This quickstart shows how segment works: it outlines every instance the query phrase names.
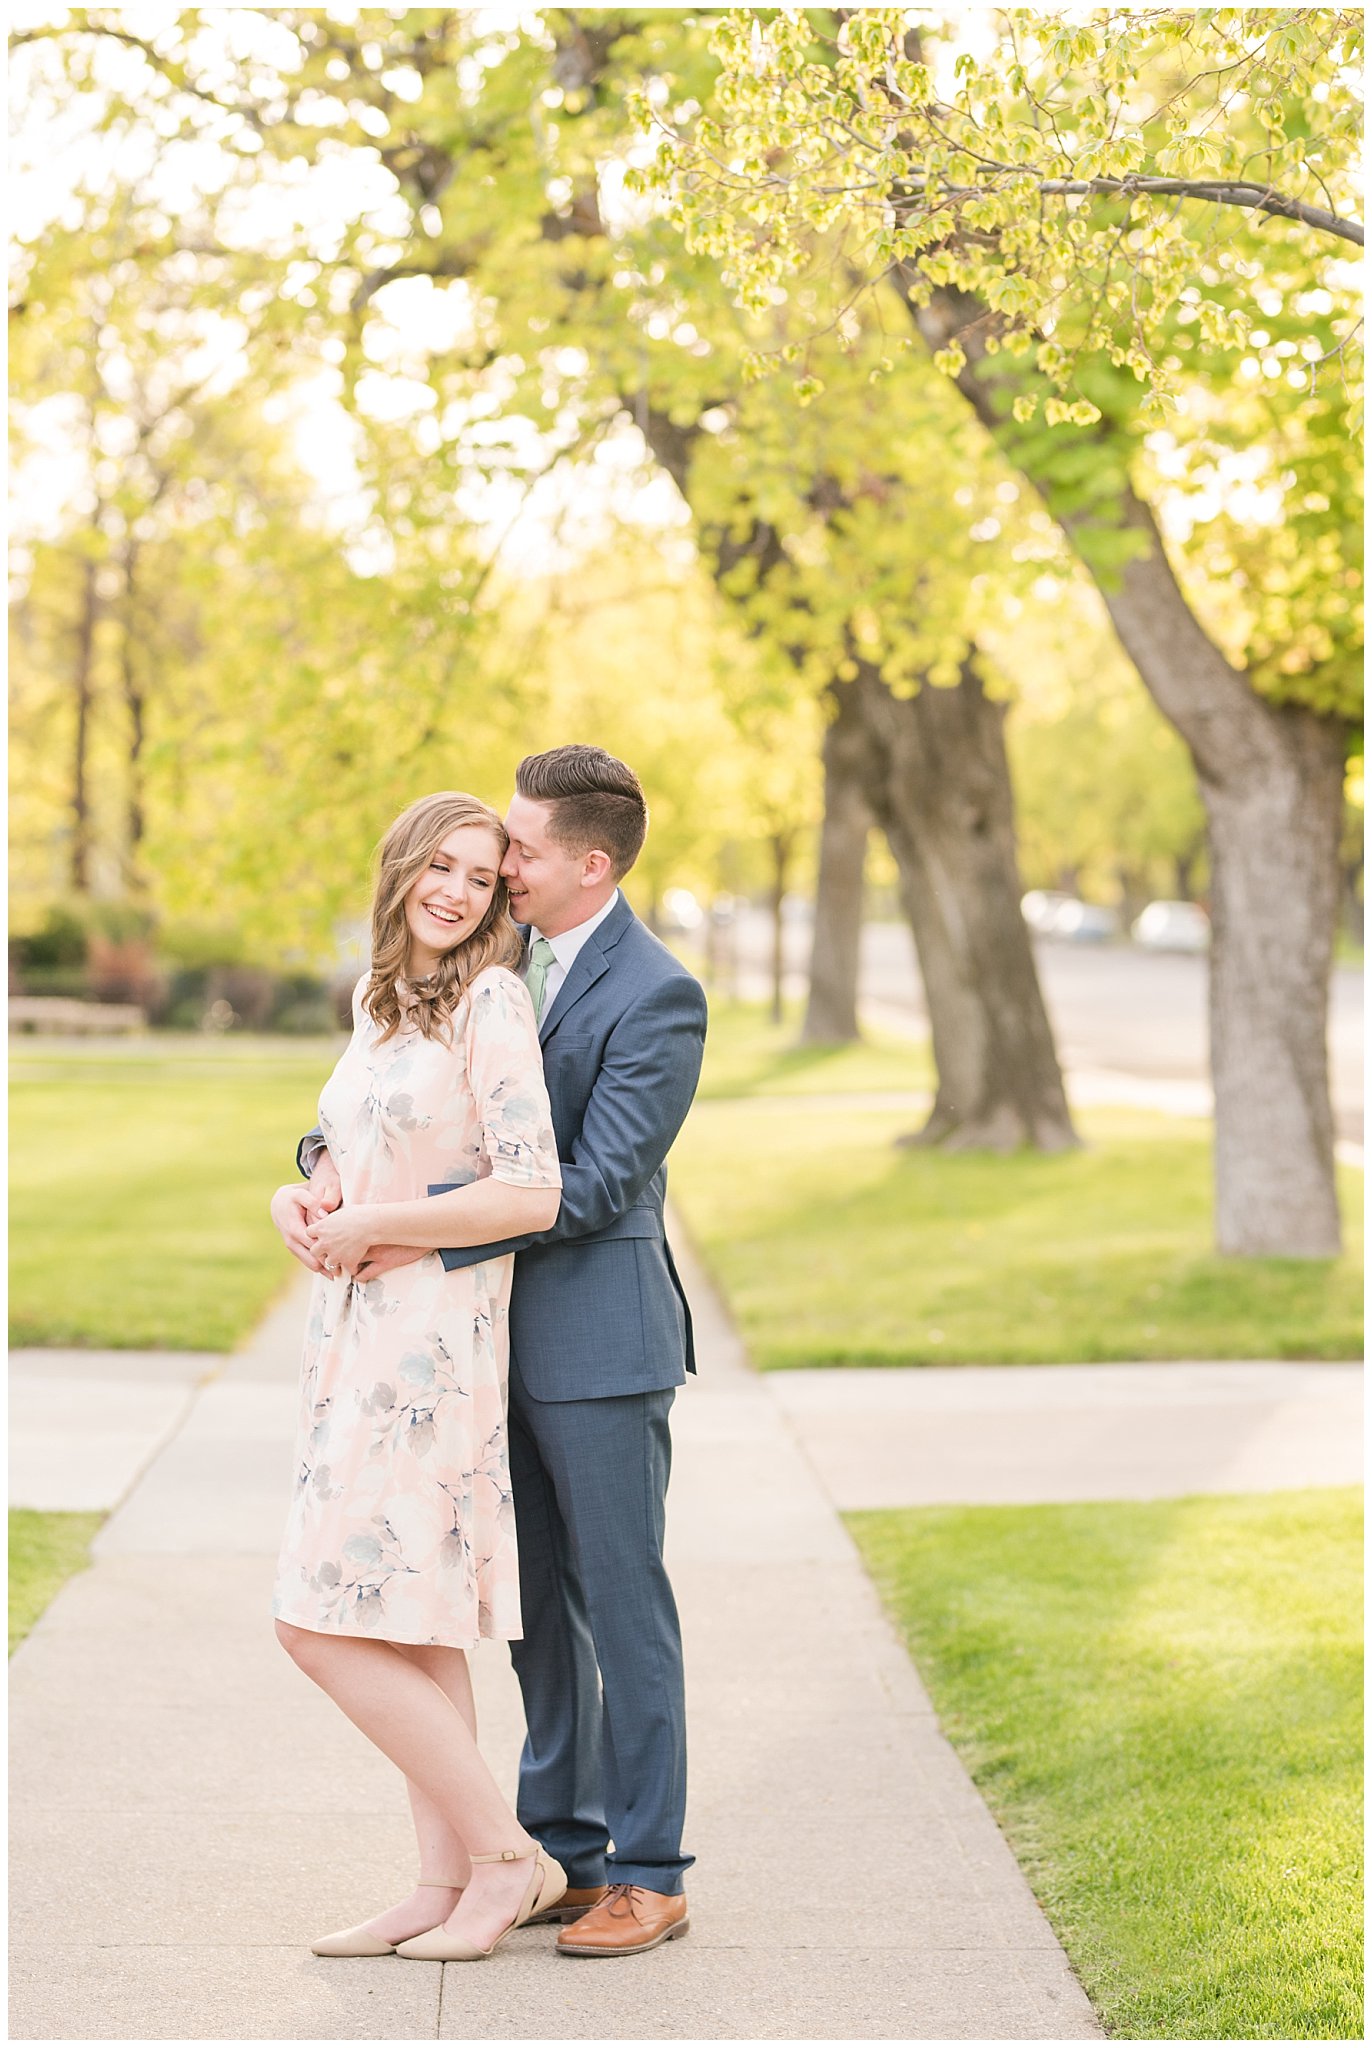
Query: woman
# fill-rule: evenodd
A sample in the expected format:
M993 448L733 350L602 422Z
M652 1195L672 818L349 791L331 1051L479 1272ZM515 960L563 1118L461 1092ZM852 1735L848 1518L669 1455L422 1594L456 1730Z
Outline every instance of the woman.
M499 871L508 840L496 813L466 794L438 793L409 806L384 837L372 915L372 966L354 994L352 1039L320 1097L320 1122L343 1183L343 1206L313 1218L310 1235L322 1271L314 1283L303 1364L298 1470L273 1603L278 1635L295 1661L406 1776L418 1843L419 1881L407 1899L360 1926L319 1940L314 1953L473 1961L563 1894L565 1874L520 1827L478 1751L467 1653L483 1635L512 1640L522 1633L505 1427L511 1256L448 1273L437 1248L478 1245L550 1226L559 1208L560 1177L532 1004L516 972L521 950ZM434 1254L369 1281L354 1277L369 1248L382 1243L431 1249Z

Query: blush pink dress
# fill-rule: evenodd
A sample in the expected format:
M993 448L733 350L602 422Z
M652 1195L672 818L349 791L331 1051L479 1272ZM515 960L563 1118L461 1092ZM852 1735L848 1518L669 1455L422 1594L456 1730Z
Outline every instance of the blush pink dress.
M471 1649L481 1636L513 1640L521 1636L516 1539L507 1454L508 1307L514 1256L504 1255L449 1273L436 1251L367 1283L320 1275L314 1278L304 1350L296 1478L274 1591L273 1614L306 1630ZM425 1199L432 1184L463 1185L488 1174L513 1186L557 1188L560 1175L532 1002L520 978L501 967L477 976L454 1016L451 1046L406 1026L385 1044L354 993L352 1039L320 1096L320 1124L341 1176L345 1204Z

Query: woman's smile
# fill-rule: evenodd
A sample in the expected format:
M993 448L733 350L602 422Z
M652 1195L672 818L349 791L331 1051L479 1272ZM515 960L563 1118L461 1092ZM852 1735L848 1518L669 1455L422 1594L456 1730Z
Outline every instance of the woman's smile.
M448 927L459 925L467 921L462 913L435 902L428 902L421 906L434 920Z

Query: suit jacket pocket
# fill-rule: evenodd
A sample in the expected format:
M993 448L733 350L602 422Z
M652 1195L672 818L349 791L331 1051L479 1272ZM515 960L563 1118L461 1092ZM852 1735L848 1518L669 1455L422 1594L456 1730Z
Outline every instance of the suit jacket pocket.
M600 1042L596 1037L583 1034L568 1034L555 1029L542 1044L542 1051L545 1063L567 1059L590 1059L598 1056Z
M563 1039L555 1032L543 1047L544 1074L560 1153L566 1157L581 1128L599 1067L598 1041L584 1037Z

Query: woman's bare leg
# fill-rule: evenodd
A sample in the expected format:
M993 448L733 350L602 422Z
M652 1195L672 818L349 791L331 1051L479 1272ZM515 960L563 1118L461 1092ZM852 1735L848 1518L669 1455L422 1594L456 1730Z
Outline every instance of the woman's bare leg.
M278 1621L277 1634L297 1665L335 1701L348 1718L403 1772L472 1855L512 1849L518 1860L476 1866L450 1923L476 1946L487 1946L517 1912L529 1881L534 1844L499 1791L461 1711L435 1679L395 1645L364 1638L325 1635Z
M466 1846L435 1804L412 1779L405 1780L418 1844L418 1875L422 1882L404 1899L364 1923L370 1933L394 1945L441 1924L451 1914L470 1879L471 1867ZM475 1739L476 1713L467 1656L455 1648L396 1644L392 1646L426 1673L451 1701ZM446 1878L455 1881L446 1888L435 1881Z
M410 1778L406 1782L419 1850L419 1876L424 1879L453 1878L460 1890L470 1881L471 1868L466 1845L425 1792ZM434 1681L459 1713L475 1742L477 1735L477 1717L468 1659L462 1650L441 1646L395 1645Z

